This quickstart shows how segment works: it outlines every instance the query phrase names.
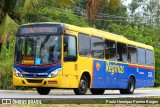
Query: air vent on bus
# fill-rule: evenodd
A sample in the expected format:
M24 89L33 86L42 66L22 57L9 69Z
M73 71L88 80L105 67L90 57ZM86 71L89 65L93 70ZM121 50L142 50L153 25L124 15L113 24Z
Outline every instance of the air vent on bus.
M31 79L27 79L27 82L30 83L42 83L43 80L37 80Z

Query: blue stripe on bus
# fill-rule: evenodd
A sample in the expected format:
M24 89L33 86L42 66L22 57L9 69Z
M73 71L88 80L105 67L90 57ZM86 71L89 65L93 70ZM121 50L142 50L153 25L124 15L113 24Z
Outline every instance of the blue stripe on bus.
M145 67L143 68L142 66L141 68L128 66L128 64L125 64L113 62L109 62L97 60L94 60L93 63L93 75L92 84L92 88L125 88L123 89L127 88L128 84L128 81L130 76L134 76L136 80L136 88L151 86L155 85L154 84L154 69L148 69Z
M23 77L27 78L45 78L53 71L58 68L61 68L62 65L61 62L58 63L51 66L42 66L41 64L40 68L38 65L37 67L33 66L22 66L14 64L14 68L15 68L20 72L22 73ZM35 76L36 74L36 77Z

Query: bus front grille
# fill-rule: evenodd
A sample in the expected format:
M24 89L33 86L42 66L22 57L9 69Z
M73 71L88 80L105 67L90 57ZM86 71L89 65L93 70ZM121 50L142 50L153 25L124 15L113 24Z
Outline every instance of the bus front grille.
M44 73L51 69L52 68L21 68L24 72L37 73Z
M31 79L27 79L27 82L30 83L42 83L43 80L37 80Z

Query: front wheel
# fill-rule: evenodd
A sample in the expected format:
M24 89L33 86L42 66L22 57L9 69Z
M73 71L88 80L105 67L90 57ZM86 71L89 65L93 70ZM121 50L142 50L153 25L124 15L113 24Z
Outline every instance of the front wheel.
M41 95L45 95L49 94L50 90L50 88L49 88L40 87L36 88L38 93Z
M133 78L131 77L129 80L128 84L128 88L126 89L120 89L120 93L123 94L133 94L134 92L135 86L135 82Z
M86 94L88 87L88 81L86 76L84 75L82 75L79 85L79 87L74 89L74 93L77 95L82 95Z
M102 95L105 91L105 89L90 89L90 92L94 95Z

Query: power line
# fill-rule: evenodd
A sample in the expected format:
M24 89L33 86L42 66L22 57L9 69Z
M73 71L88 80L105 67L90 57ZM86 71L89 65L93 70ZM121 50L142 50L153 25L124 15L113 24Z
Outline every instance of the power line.
M122 16L118 16L104 13L99 13L91 17L98 17L111 18L117 18L130 19L136 19L134 18L140 19L140 18L144 19L148 18L149 20L151 16L128 16L126 17ZM81 12L87 16L86 10L78 7L74 7L76 8L80 11L83 11ZM153 19L160 19L160 17L153 17ZM78 14L81 14L79 11Z
M127 22L127 20L118 20L106 19L101 19L95 18L91 18L89 19L98 21L111 22ZM77 16L83 18L88 19L88 17L81 16ZM138 20L134 20L129 22L134 22L132 21L137 22L138 22Z
M91 20L99 21L110 22L130 22L137 23L146 24L151 22L151 20L149 16L144 17L144 16L139 17L135 16L134 17L132 16L126 16L128 17L120 16L112 15L103 13L99 13L94 16L90 17ZM66 8L66 10L72 10L70 11L74 13L72 14L76 14L79 18L83 18L88 19L90 18L88 17L86 12L85 9L79 8L80 11L74 10L73 9L75 8ZM156 22L153 22L158 19L160 19L160 17L154 17L152 20L152 24ZM64 10L65 9L55 8L54 7L55 10L60 11ZM63 14L70 14L70 12L66 12Z

